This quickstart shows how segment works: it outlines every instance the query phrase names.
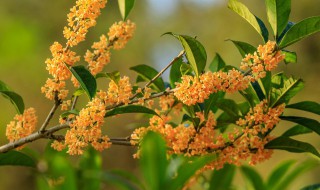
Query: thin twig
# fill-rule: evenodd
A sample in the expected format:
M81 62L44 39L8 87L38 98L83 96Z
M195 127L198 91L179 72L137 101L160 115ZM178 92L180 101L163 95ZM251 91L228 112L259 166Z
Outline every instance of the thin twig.
M42 125L39 130L40 133L43 133L48 125L50 121L54 115L55 112L61 103L62 102L58 99L57 92L55 95L55 102L52 108L47 116L47 117Z

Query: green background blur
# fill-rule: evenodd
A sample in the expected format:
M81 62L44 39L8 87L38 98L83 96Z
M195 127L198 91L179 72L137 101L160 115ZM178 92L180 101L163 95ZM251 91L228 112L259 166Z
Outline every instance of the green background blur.
M129 18L137 24L137 29L134 37L123 50L112 52L111 63L106 67L106 71L120 70L121 74L131 76L131 82L134 82L134 73L130 71L129 67L139 64L153 65L158 71L168 63L180 52L181 48L177 40L168 36L159 37L167 31L194 36L206 47L209 62L218 51L227 64L238 66L241 60L241 56L230 42L226 42L225 39L231 39L248 42L256 46L261 43L261 39L251 26L233 12L227 9L226 0L137 0ZM24 98L26 108L31 107L36 108L40 125L53 104L40 93L40 88L45 82L48 75L44 61L50 56L49 47L55 40L65 44L62 33L63 28L66 24L66 16L75 1L57 0L0 0L0 79L6 83ZM279 69L290 75L303 78L306 83L304 89L292 101L310 100L320 102L320 35L316 34L290 47L289 50L296 51L298 55L298 64L281 65ZM116 0L109 0L106 8L102 10L102 14L97 21L97 25L89 31L86 41L74 49L82 56L86 50L94 41L98 41L100 35L107 32L109 27L113 22L121 20ZM0 189L35 189L33 178L34 170L21 167L0 167ZM117 168L137 172L137 165L132 156L135 150L130 147L114 146L109 150L103 151L105 169ZM123 137L128 136L134 127L143 125L147 121L139 116L128 115L106 120L106 133L111 137ZM307 17L320 14L320 0L293 0L290 21L297 22ZM5 132L6 125L15 115L14 107L5 98L0 98L0 144L6 143ZM276 151L272 159L256 166L259 171L267 175L274 165L285 159L298 159L303 160L311 156L304 154L294 154ZM263 0L242 0L257 16L266 21L265 5ZM309 184L320 182L319 175L319 167L294 183L296 188ZM28 145L42 154L47 143L45 139ZM301 140L305 139L320 149L319 137L312 134L300 138ZM279 133L292 125L282 121L277 132ZM314 114L301 113L305 116L310 116L319 120ZM106 89L106 83L99 83L99 87ZM57 119L53 119L50 124L53 125L57 123ZM80 101L80 105L87 100L83 97ZM168 81L166 72L163 78ZM243 100L236 96L232 96L238 100ZM286 112L291 115L296 112Z

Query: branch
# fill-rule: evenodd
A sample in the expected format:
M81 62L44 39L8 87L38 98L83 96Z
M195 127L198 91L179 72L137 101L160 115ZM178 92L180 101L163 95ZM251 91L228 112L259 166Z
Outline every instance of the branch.
M58 98L58 96L56 92L55 95L55 102L47 117L39 130L40 133L43 133L44 132L46 127L47 127L55 112L61 103L61 102Z
M52 139L52 135L53 133L62 129L70 127L68 123L65 124L59 125L57 125L47 130L45 130L42 132L40 132L40 130L26 137L25 137L13 142L11 142L0 147L0 153L3 153L16 148L27 143L32 142L41 138L48 138Z

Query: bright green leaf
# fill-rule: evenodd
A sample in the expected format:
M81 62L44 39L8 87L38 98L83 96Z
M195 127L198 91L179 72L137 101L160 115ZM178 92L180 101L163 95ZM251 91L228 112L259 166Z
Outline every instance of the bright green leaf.
M210 180L210 186L209 190L217 190L221 189L226 190L231 190L232 182L233 178L235 174L236 169L235 165L225 164L222 169L216 170L213 171Z
M0 79L0 91L10 91L9 87L2 81Z
M191 64L183 63L180 65L180 70L181 76L184 75L191 75L192 71L192 69L190 65Z
M151 67L147 65L141 64L143 65L138 65L130 68L130 70L132 70L138 73L140 77L142 77L145 81L149 81L153 79L158 73L158 71ZM150 85L150 87L158 92L164 91L165 89L163 78L159 77Z
M279 48L282 49L298 41L315 33L320 31L320 16L316 16L314 17L310 17L303 20L297 23L290 28L284 36L281 41L279 45Z
M243 4L239 2L236 0L229 0L228 4L228 8L229 8L238 14L242 17L249 23L250 23L260 35L263 39L265 43L266 42L268 41L268 31L264 24L260 19L250 12L248 8Z
M204 70L206 65L207 58L207 55L205 50L203 46L199 41L192 37L185 35L180 35L169 32L164 34L169 34L175 37L179 40L185 51L186 57L188 60L193 70L198 77Z
M265 146L266 149L276 149L290 151L288 152L301 153L308 152L313 154L317 156L318 157L320 157L320 155L316 149L311 144L304 142L296 140L286 137L281 136L279 137L274 139L267 143Z
M6 165L23 166L32 167L36 167L36 164L34 160L29 156L21 152L11 150L5 153L1 153L0 156L0 165L4 166Z
M131 113L143 113L155 115L158 115L154 110L147 108L143 106L137 105L125 105L127 106L123 106L112 109L112 110L107 112L105 116L106 117L108 117L120 114Z
M214 58L210 64L209 66L209 70L212 72L216 72L220 70L224 67L226 66L226 64L219 54L217 52Z
M287 50L282 50L282 53L285 54L285 58L284 61L286 64L291 63L296 63L297 61L297 54L295 52L285 51Z
M115 81L117 83L119 82L120 78L120 73L119 71L115 71L113 72L108 72L98 73L95 77L96 79L101 78L105 78Z
M320 115L320 104L316 102L310 101L304 101L300 102L292 104L286 105L286 108L290 108L295 109L306 111Z
M319 121L312 119L303 117L291 116L280 116L281 119L284 120L296 123L304 126L310 129L320 135L320 125Z
M118 0L118 3L121 15L124 21L127 18L134 5L135 1L136 0Z
M175 88L175 82L180 82L182 74L181 75L180 68L182 64L182 57L179 57L181 58L175 60L171 67L169 76L170 84L172 88Z
M288 137L298 135L310 133L312 133L312 130L308 128L303 126L304 125L296 125L286 131L280 136L283 136Z
M291 0L266 0L267 13L269 22L274 32L275 36L279 36L285 28L289 20L289 16L291 11Z
M247 166L241 166L241 171L245 177L246 180L248 180L255 190L266 190L265 184L263 182L262 178L258 172L252 168Z
M79 110L74 109L72 110L66 111L61 114L60 117L62 118L66 118L70 115L72 114L73 115L79 115Z
M75 96L80 96L86 92L84 91L81 87L77 89L73 94Z
M75 66L70 68L70 70L75 78L77 79L81 87L86 93L88 96L90 100L94 97L96 93L97 87L96 81L94 77L85 67L81 65L82 66Z
M244 57L248 54L250 54L248 53L252 54L256 51L256 47L253 46L245 42L237 41L233 40L229 40L235 45L239 51L242 57Z
M6 98L10 100L13 105L14 105L16 109L19 114L23 114L25 107L24 102L21 96L18 94L12 91L0 91L0 95L1 94Z
M290 168L295 162L294 160L290 160L283 162L274 168L272 172L269 176L267 182L267 189L272 189L283 179L285 175L288 171Z

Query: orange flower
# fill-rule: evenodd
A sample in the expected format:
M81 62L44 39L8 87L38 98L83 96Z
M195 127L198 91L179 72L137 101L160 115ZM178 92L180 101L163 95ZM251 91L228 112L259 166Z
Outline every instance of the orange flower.
M41 92L44 93L45 93L45 95L48 99L53 100L55 96L56 92L59 100L62 100L66 98L68 94L68 90L65 90L65 81L60 81L56 79L49 79L51 78L47 79L46 84L42 87L41 88Z
M121 21L117 23L114 23L110 28L108 33L109 41L113 44L113 48L117 50L120 49L124 48L124 47L130 38L131 39L135 30L136 26L136 25L129 20L128 20L125 22Z
M107 94L104 98L106 102L106 103L113 104L117 104L121 103L128 104L132 95L132 87L130 83L129 78L126 76L125 76L121 78L120 79L117 84L116 82L112 80L109 84L109 86Z

